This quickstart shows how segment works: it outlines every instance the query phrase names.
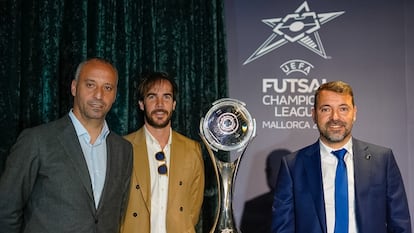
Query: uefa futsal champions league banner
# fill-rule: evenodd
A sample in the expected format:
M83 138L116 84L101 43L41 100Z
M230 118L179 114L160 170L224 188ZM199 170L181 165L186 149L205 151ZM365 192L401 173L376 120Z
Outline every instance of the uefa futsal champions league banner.
M357 110L357 119L353 129L353 137L392 148L394 152L405 182L412 215L414 215L413 170L413 112L408 106L412 106L413 96L406 85L413 87L412 63L406 60L412 56L412 43L406 38L412 38L413 30L411 26L413 5L410 1L390 0L312 1L274 0L225 0L230 98L242 100L256 121L256 136L249 146L240 164L235 185L233 207L236 220L240 224L246 202L254 200L269 191L265 174L266 157L276 150L295 151L316 141L319 134L311 116L311 110L314 102L313 93L323 83L336 80L342 80L353 86ZM263 213L267 210L258 210Z

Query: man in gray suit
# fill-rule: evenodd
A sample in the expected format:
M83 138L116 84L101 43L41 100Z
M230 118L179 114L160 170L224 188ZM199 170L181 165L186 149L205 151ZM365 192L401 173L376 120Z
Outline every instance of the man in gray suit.
M24 130L13 147L6 163L6 167L0 179L0 233L117 233L124 214L125 206L127 200L132 166L132 147L130 143L114 133L109 131L105 118L116 98L118 76L116 68L106 60L99 58L92 58L83 62L78 66L75 77L71 85L71 92L74 97L74 104L69 114L56 121L32 128Z

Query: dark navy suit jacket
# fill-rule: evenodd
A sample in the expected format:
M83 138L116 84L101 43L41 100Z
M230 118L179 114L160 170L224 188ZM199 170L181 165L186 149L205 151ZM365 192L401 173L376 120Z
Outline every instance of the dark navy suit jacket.
M353 139L353 150L355 190L355 200L356 222L359 233L411 233L411 226L409 209L402 178L391 149L386 148ZM321 166L320 146L319 141L283 158L276 187L272 212L272 233L326 233L326 217L323 190Z

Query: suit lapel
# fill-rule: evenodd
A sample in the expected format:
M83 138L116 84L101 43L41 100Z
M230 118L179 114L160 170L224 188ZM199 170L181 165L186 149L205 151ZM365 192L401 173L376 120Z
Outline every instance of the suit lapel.
M117 161L116 160L116 156L113 156L117 154L116 150L116 146L111 139L112 138L111 133L109 133L106 139L107 153L107 163L106 168L105 181L100 199L97 209L101 208L101 204L105 197L106 191L106 190L111 187L108 186L112 183L112 177L111 173L112 173L113 166L116 166Z
M65 155L68 159L72 163L78 177L85 188L86 191L91 199L91 200L95 199L93 197L92 186L88 169L86 163L76 132L72 123L69 117L67 117L62 119L62 122L65 126L62 132L57 136L64 149Z
M359 200L363 200L365 195L367 195L369 187L372 171L371 173L372 167L372 155L369 153L367 145L356 139L353 139L353 148L354 172L355 192L356 213L361 208L359 205Z
M178 196L174 193L176 193L176 189L177 185L174 184L180 184L180 178L185 171L183 171L183 167L181 163L179 161L183 162L185 159L181 157L186 153L185 148L183 144L176 136L176 132L172 131L172 142L174 142L171 146L170 159L170 163L169 182L167 209L171 209L168 205L170 203L176 203L173 199L173 198Z
M302 165L304 168L306 175L306 182L308 182L309 187L321 225L324 233L326 232L326 216L324 202L323 187L321 173L321 162L319 142L317 142L307 149L301 152L302 156ZM371 175L372 165L371 159L372 155L370 154L366 145L355 139L353 139L353 148L354 170L355 193L356 211L357 213L360 208L358 204L362 196L368 192Z
M314 144L310 146L307 150L303 151L303 163L302 165L304 168L306 176L306 181L311 193L314 204L318 217L320 225L324 233L326 232L326 217L324 201L324 197L322 180L321 163L321 159L320 152L319 141Z
M137 132L132 140L133 145L134 143L134 148L140 148L134 150L134 167L133 171L134 179L136 179L140 187L140 189L149 212L151 208L151 202L150 173L148 157L147 146L145 140L145 132L143 127Z

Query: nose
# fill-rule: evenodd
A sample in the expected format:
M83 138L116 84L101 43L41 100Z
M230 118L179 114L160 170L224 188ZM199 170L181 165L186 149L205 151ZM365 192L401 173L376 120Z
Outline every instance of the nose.
M156 107L162 107L163 106L163 102L164 102L162 98L157 98L156 103Z
M101 88L97 88L94 93L94 97L97 99L102 99L103 94L103 90Z
M335 120L339 119L339 115L338 110L333 110L332 113L331 117L334 121Z

